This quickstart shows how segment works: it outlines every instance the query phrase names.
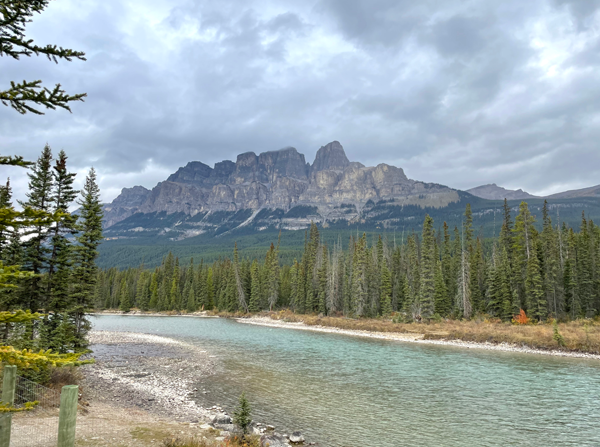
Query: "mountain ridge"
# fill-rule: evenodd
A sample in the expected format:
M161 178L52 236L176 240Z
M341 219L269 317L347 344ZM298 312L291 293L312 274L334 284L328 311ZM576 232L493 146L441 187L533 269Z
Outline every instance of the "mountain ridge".
M303 207L329 221L342 219L349 220L356 218L369 202L400 200L403 205L442 207L459 200L457 190L441 185L408 179L402 168L384 164L368 167L348 159L342 145L336 140L318 149L313 164L306 163L305 156L292 147L260 153L246 152L238 155L235 162L228 160L216 163L213 168L199 161L189 162L150 190L140 186L123 189L121 194L110 204L105 205L105 227L109 228L137 213L146 214L165 212L169 214L180 213L193 217L221 212L259 211L263 209L281 210L285 213L296 207ZM297 227L299 222L290 222L291 227Z
M477 197L489 200L505 200L503 199L513 200L539 198L540 197L527 193L521 189L515 190L511 190L501 187L494 183L483 185L472 188L465 191Z

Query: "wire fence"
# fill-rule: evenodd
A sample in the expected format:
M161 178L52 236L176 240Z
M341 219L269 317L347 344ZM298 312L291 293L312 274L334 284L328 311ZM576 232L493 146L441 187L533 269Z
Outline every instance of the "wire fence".
M60 402L60 392L43 386L17 375L15 390L15 407L20 408L27 402L39 401L39 403L33 410L16 413L12 416L11 447L56 447L58 440L58 421Z
M75 447L111 447L115 446L132 447L146 447L152 445L160 445L159 440L166 436L187 438L198 436L198 427L203 424L197 420L189 422L174 421L170 418L164 418L150 413L147 408L140 408L127 402L127 397L110 392L103 401L95 400L91 406L81 398L77 406L75 429ZM8 414L0 414L0 418L12 418L11 426L10 447L57 447L59 443L59 429L61 398L61 392L44 386L17 375L15 383L14 404L15 408L22 408L28 402L40 402L31 410ZM115 406L108 402L115 400L123 402L124 406ZM0 373L0 384L4 378ZM218 436L216 431L211 435Z

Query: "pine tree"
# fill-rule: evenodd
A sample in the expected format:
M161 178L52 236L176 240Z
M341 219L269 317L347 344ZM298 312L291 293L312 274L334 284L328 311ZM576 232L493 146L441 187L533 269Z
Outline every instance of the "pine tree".
M69 213L69 208L75 199L78 192L72 188L76 173L68 173L66 164L67 158L65 152L61 150L58 155L53 171L54 185L51 198L53 211L60 214L50 231L51 235L50 245L52 246L48 264L47 279L48 286L47 294L50 301L48 308L53 311L63 311L67 309L70 303L70 283L72 266L73 262L71 244L67 237L76 234L76 217Z
M327 303L328 285L328 270L329 264L327 248L323 245L322 250L321 261L321 265L318 270L318 312L319 312L325 315L328 313Z
M472 223L473 223L471 207L470 203L467 203L465 210L464 231L464 237L467 249L470 251L472 247L473 234Z
M248 434L250 425L252 421L251 416L251 408L249 403L244 393L241 394L239 401L239 406L235 409L233 421L242 431L244 436Z
M351 313L357 316L364 316L367 295L366 274L366 235L364 234L355 245L354 252L354 258L352 261L352 275L351 298Z
M261 289L259 269L258 263L255 259L251 266L251 290L249 306L249 312L260 312L260 299Z
M0 13L3 17L0 21L0 43L2 50L2 56L7 56L19 61L21 56L44 55L50 60L58 63L59 58L70 62L73 58L85 61L85 53L52 45L40 46L34 44L32 40L25 35L25 29L33 16L42 12L47 8L50 2L49 0L34 0L26 2L18 1L3 1L0 6ZM86 94L68 95L58 83L52 90L41 86L42 80L16 82L12 81L8 90L0 91L0 102L6 106L10 106L20 114L24 114L28 112L39 115L44 115L37 107L44 107L48 109L62 108L71 112L69 103L75 101L82 101Z
M525 286L526 302L529 310L529 314L541 321L546 317L547 311L547 303L543 289L542 278L540 272L540 267L537 252L537 243L535 239L531 241L531 249L532 253L527 262Z
M423 240L422 243L421 264L419 304L421 318L429 319L435 314L435 283L434 279L436 262L435 257L435 242L433 230L433 219L427 214L423 225L422 236Z
M470 267L468 257L468 253L464 247L464 238L462 241L460 268L458 274L457 288L456 305L457 309L459 309L463 317L467 319L471 317L472 308L471 301L471 293L470 286L471 282L470 277Z
M47 244L49 236L49 226L42 222L38 222L26 232L28 239L25 245L24 267L36 275L27 280L23 289L23 307L35 311L46 305L46 291L43 285L43 278L40 274L48 268L49 252ZM52 200L53 178L51 165L52 155L50 147L46 145L37 161L28 175L29 179L29 190L26 201L19 203L25 208L47 213L51 212Z
M79 234L77 238L78 245L75 249L75 267L73 273L73 306L70 311L74 317L78 347L83 348L87 347L86 336L90 326L85 317L86 313L93 305L93 293L98 271L96 260L98 256L98 247L102 240L102 223L103 213L100 198L100 192L97 182L95 170L91 168L85 181L80 200L77 203L81 206L78 225Z
M15 231L9 227L8 222L0 224L0 260L6 260L6 251L10 243L10 239L12 235ZM8 209L13 210L12 199L12 190L10 184L10 179L8 179L5 186L0 186L0 210Z
M435 310L438 315L445 317L450 314L452 305L450 297L444 278L442 263L438 260L436 266L434 280L435 294L434 298L435 306Z
M119 307L121 311L125 312L129 312L131 309L131 304L128 287L124 277L121 282L119 294Z
M381 307L381 315L386 316L391 315L392 311L392 304L391 300L392 296L392 291L391 274L385 259L382 260L381 277L380 299Z

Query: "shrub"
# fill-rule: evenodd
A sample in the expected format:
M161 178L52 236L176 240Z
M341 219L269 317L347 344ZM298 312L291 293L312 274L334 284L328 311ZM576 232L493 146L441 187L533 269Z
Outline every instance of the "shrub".
M248 401L245 396L245 393L242 393L239 400L239 405L234 412L234 416L233 420L235 424L239 426L242 430L244 435L248 434L248 428L251 422L251 409Z

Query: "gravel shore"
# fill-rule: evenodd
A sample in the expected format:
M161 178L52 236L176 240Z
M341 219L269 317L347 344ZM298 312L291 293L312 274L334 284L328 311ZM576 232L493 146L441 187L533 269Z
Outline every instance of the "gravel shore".
M193 398L199 391L192 386L202 378L214 371L214 360L208 353L194 346L170 338L147 334L103 331L90 331L90 342L97 363L84 367L86 378L85 385L93 400L134 406L162 416L174 417L180 420L195 422L205 420L211 416L211 412L196 404Z
M511 352L567 357L593 359L600 360L600 355L578 352L571 352L556 350L545 350L537 349L505 343L498 344L486 343L467 342L460 340L425 340L423 334L392 333L384 332L375 332L359 330L350 330L331 327L307 325L301 322L288 322L280 320L276 320L266 317L253 317L249 318L240 318L236 320L241 323L252 324L273 327L312 331L387 340L434 345L452 346L469 349L480 349L496 351Z
M108 424L112 426L124 425L123 431L139 426L163 426L161 434L165 432L164 424L172 424L165 429L171 433L198 436L215 441L222 441L238 431L231 418L220 406L202 407L195 400L201 393L206 394L209 390L195 388L195 384L200 383L202 378L215 373L217 359L208 352L197 346L166 337L140 333L109 331L90 331L89 338L96 364L82 366L85 378L82 384L85 400L91 402L90 409L100 414L104 425L98 432L107 433L107 421L120 412L126 411L121 418ZM287 438L275 432L272 426L252 422L252 434L261 435L261 445L289 445ZM157 439L136 436L140 431L139 427L125 435L128 441L119 445L137 447L139 442ZM144 435L149 428L141 428ZM179 424L177 428L171 427L174 423ZM124 439L122 432L117 439ZM94 433L93 427L88 432Z

